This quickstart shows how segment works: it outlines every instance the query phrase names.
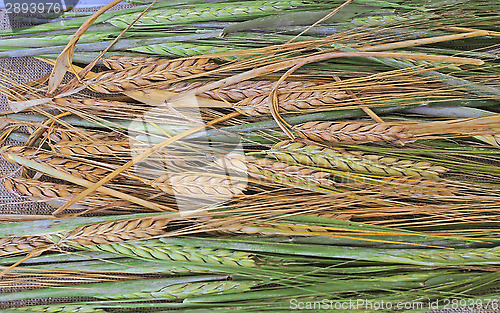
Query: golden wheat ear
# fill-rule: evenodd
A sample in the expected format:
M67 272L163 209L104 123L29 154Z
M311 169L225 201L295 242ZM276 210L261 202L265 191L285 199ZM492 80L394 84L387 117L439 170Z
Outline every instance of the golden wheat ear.
M478 135L490 135L500 133L500 114L489 115L489 116L474 118L443 121L422 123L377 123L355 122L343 122L339 123L324 121L314 121L295 126L294 130L298 133L300 137L320 142L330 142L350 144L356 144L386 141L400 142L411 141L421 138L439 138L468 137Z

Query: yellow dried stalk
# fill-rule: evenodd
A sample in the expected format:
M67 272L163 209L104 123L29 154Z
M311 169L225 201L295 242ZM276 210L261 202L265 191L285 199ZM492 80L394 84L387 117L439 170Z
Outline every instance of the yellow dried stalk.
M123 102L89 98L82 99L78 99L63 97L59 98L55 98L51 101L58 107L66 107L66 106L83 108L86 107L94 107L98 106L109 107L119 107L124 105Z
M406 176L413 177L417 177L436 178L438 175L447 171L447 169L441 166L435 166L428 162L417 162L389 157L368 154L358 151L348 151L342 148L326 147L322 147L301 142L284 141L275 145L273 149L266 151L268 155L273 156L281 161L289 163L297 163L312 166L325 168L338 169L343 171L400 177Z
M128 68L121 70L104 72L99 74L90 81L90 87L97 92L107 93L122 92L128 90L132 90L145 87L159 81L167 81L198 74L215 69L217 66L214 62L207 58L200 58L198 59L172 60L160 59L154 63Z
M384 188L384 193L387 195L391 195L398 197L403 195L411 197L416 196L418 197L423 195L432 196L455 196L456 188L449 186L446 182L438 181L430 181L421 179L401 178L381 178L377 180L386 186L394 188L392 189Z

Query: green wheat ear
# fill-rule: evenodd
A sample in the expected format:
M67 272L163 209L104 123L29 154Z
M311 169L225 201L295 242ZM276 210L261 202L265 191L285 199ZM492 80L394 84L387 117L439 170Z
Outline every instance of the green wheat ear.
M176 261L197 264L203 264L222 265L244 267L252 267L256 266L253 254L241 251L222 249L206 248L191 246L185 246L166 244L156 239L133 242L125 242L109 244L93 245L81 245L73 243L68 243L69 246L84 250L106 252L149 260Z
M267 151L268 154L284 162L301 164L325 168L361 173L399 177L410 177L437 178L439 174L447 171L447 169L441 166L435 166L428 162L419 162L363 153L356 151L348 151L344 149L336 148L329 148L297 142L291 142L285 141L275 145L273 149Z
M148 12L142 16L133 27L144 27L173 24L183 24L193 22L216 20L220 21L225 20L248 19L259 16L271 14L285 10L300 8L310 8L317 7L311 1L293 0L277 0L273 1L258 1L229 3L198 5L194 7L155 9ZM112 18L108 22L116 27L125 28L138 17L140 13L133 13Z

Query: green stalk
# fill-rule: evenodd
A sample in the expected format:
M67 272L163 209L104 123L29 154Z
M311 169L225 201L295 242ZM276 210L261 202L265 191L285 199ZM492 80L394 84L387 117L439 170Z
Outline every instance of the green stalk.
M157 298L171 299L182 298L198 294L218 292L217 287L203 291L203 283L207 284L214 281L225 282L230 289L235 287L236 291L242 291L247 289L256 283L239 282L235 281L233 286L227 281L228 275L212 275L208 276L198 276L171 278L151 279L135 280L115 282L96 283L80 285L77 289L73 286L32 290L12 293L0 294L0 301L8 301L49 298L68 297L91 297L101 299L118 299L125 298L146 299ZM194 287L190 291L189 287Z
M115 51L126 50L132 47L150 45L168 42L179 42L210 38L215 38L219 36L219 32L215 31L198 34L179 36L162 37L147 39L129 39L121 40L114 44L108 51ZM36 48L32 48L17 50L0 51L0 58L5 57L18 57L33 56L49 54L58 54L65 48L65 44L60 46L55 46ZM82 52L87 52L100 51L106 49L113 41L103 41L101 42L96 42L76 44L75 49L75 54Z
M245 251L300 255L314 257L360 260L388 263L394 263L433 266L478 265L495 264L500 264L500 247L490 248L464 249L451 250L439 249L400 250L400 249L382 249L350 247L321 246L321 249L316 246L297 244L269 243L263 246L261 243L252 241L209 239L202 240L190 238L184 238L182 239L177 239L177 243L182 243L194 245L202 247L218 247L232 249L236 248ZM162 238L161 240L168 243L170 238Z
M76 29L81 26L84 22L88 20L88 17L81 17L83 18L78 18L55 22L27 27L17 28L14 33L12 30L0 30L0 36L8 36L24 34L31 34L43 32L50 32L56 29L60 31L63 30ZM106 12L97 18L93 25L105 23L113 17L122 15L142 12L147 6L139 6L127 9ZM153 8L159 8L176 7L176 6L193 2L196 4L197 0L174 0L170 1L163 1L154 5Z
M130 274L177 274L184 273L186 274L194 272L186 268L165 263L129 258L121 258L113 254L113 258L105 258L108 262L100 260L63 262L62 260L56 259L52 263L41 265L26 265L23 261L23 267L17 267L12 271L16 273L33 274L32 270L57 271L68 271L73 272L76 270L86 272L115 273L119 274L123 273ZM6 263L10 265L14 263L10 260L1 260L2 263ZM65 256L60 254L59 254L56 256ZM77 252L80 254L86 252ZM32 261L40 260L39 258ZM97 254L96 258L100 256ZM18 259L24 258L23 256Z
M62 232L68 232L81 226L98 223L112 221L128 220L129 219L148 217L170 213L144 213L140 214L136 214L113 216L83 217L63 219L42 220L10 223L0 223L0 237L15 236L17 237L35 235L40 236Z

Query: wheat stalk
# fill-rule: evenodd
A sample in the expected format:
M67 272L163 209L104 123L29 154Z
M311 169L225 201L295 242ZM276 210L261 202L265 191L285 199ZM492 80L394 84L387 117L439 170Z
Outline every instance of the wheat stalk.
M132 90L145 87L159 81L167 81L198 74L214 69L218 66L214 62L207 58L198 58L196 59L174 60L160 59L154 63L141 66L132 67L121 70L111 71L100 73L89 81L89 86L94 90L103 93L107 93L122 92L128 90Z
M349 151L339 148L329 148L298 142L283 141L275 145L272 149L265 152L281 161L289 163L295 163L325 168L338 169L345 171L381 175L401 177L405 176L414 177L436 178L440 174L446 172L446 168L439 166L435 166L428 162L416 162L408 160L403 160L391 157L386 157L378 155L365 154L361 152L353 151Z

